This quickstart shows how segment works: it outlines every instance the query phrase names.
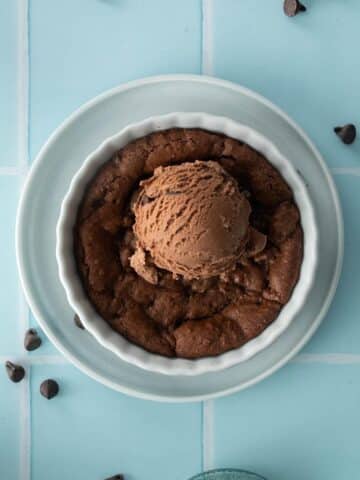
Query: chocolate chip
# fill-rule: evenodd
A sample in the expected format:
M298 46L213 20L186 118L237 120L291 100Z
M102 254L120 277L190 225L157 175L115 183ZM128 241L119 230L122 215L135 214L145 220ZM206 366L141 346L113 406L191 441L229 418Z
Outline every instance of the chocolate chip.
M35 329L30 329L26 332L24 340L24 346L27 351L31 351L35 350L41 346L42 341L37 332Z
M50 379L44 380L40 386L40 392L45 398L50 399L54 397L58 394L59 390L59 388L58 384L55 380Z
M119 474L115 475L111 477L106 478L105 480L124 480L124 476L122 474Z
M77 327L83 330L85 329L85 328L80 319L78 315L76 313L74 316L74 322Z
M284 12L287 16L292 17L296 15L301 12L305 12L306 11L306 7L298 0L284 0L284 2L283 6Z
M334 129L335 133L337 134L344 144L352 144L354 141L356 137L356 127L352 124L345 124L347 125L336 127Z
M10 380L16 383L21 381L24 377L25 376L25 372L24 368L20 365L15 364L9 361L5 361L5 366L8 376Z

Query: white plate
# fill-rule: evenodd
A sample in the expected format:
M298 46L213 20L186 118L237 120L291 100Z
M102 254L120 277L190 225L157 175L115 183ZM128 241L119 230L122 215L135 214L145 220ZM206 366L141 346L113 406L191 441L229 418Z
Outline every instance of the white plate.
M107 92L83 106L61 125L44 146L34 163L21 199L17 222L17 255L21 279L30 306L39 323L56 347L84 372L110 387L138 397L168 401L188 401L201 400L232 393L255 383L271 374L289 360L312 336L327 311L336 289L341 268L343 252L343 226L341 210L334 184L322 158L305 134L282 112L268 101L251 91L226 81L206 77L183 75L174 75L146 79L130 83ZM319 231L319 256L315 282L305 307L296 317L287 330L270 346L252 359L226 370L193 377L171 377L142 370L123 361L99 345L90 335L74 326L72 312L68 305L58 277L55 253L56 234L55 230L61 202L73 176L85 158L106 138L113 135L130 123L155 115L165 114L174 111L202 111L232 118L257 130L272 141L293 164L305 179L314 205Z

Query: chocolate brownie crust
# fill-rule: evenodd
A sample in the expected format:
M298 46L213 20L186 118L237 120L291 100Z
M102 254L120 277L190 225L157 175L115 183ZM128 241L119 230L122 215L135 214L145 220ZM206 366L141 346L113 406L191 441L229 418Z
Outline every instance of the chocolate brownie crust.
M303 253L303 236L298 208L294 202L291 190L278 171L260 154L247 145L225 136L197 129L171 129L149 135L131 143L115 154L97 173L88 186L79 209L74 234L74 249L80 277L90 301L98 312L111 327L130 341L151 352L170 357L196 358L217 355L240 346L260 334L278 315L282 307L289 299L299 276ZM131 208L137 194L140 181L151 176L156 167L195 161L217 161L238 183L240 191L245 191L252 208L247 252L231 270L219 276L203 280L186 280L181 277L173 278L172 274L153 265L157 285L147 282L132 269L129 260L135 250L135 240L132 228L135 220Z

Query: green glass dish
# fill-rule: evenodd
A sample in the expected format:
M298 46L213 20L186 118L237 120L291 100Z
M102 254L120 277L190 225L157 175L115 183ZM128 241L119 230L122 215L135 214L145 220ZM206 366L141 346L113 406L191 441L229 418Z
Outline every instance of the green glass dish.
M266 480L265 478L259 475L252 472L242 470L232 469L218 469L205 472L201 473L188 480Z

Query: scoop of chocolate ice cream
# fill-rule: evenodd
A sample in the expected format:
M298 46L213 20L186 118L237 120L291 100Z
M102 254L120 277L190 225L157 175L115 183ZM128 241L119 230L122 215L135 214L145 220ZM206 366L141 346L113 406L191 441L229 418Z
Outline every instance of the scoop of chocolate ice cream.
M179 165L157 168L151 178L141 182L141 189L133 207L136 220L133 228L137 239L137 250L131 260L131 264L138 274L155 284L156 277L146 264L146 255L150 256L151 261L158 267L169 271L176 275L181 275L186 279L206 278L218 275L231 267L243 253L247 238L251 208L246 196L239 191L237 182L216 162L196 161L192 163L185 162Z

